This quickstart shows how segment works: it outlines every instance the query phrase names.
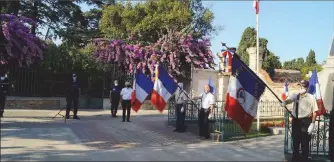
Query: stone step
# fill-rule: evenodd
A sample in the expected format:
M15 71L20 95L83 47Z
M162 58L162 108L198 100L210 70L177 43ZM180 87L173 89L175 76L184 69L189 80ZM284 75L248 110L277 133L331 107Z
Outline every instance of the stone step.
M270 131L272 135L278 135L285 134L285 127L269 127Z

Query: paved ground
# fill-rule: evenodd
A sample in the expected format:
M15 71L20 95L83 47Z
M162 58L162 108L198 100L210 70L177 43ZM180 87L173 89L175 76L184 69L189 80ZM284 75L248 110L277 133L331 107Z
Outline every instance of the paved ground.
M201 141L194 134L188 133L176 133L172 132L173 128L166 125L167 118L166 114L160 114L155 111L140 111L139 115L133 112L132 123L122 123L120 118L110 118L109 111L80 111L81 120L77 120L69 119L66 124L62 118L51 119L57 112L53 111L31 110L9 110L5 112L5 118L1 118L1 161L15 161L20 160L43 161L73 161L77 160L94 161L204 161L283 161L284 157L283 150L283 135L221 143L215 143L208 141Z

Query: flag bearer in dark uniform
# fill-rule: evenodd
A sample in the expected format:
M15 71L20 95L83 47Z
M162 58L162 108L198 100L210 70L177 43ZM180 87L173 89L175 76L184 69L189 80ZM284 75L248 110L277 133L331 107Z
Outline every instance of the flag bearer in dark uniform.
M111 88L110 92L110 96L108 97L110 97L111 109L111 113L112 117L117 117L116 114L117 114L117 110L119 105L121 94L120 96L121 89L122 89L118 83L117 79L116 81L115 79L114 84Z
M8 95L9 89L9 81L7 77L5 77L5 73L6 72L2 71L0 73L0 117L3 117L4 109L5 109L6 97Z
M303 79L300 83L301 87L301 92L297 94L291 95L286 101L282 103L282 106L293 102L294 103L292 111L292 114L294 117L292 121L292 132L293 148L293 152L292 161L308 161L309 151L309 143L311 138L311 134L314 128L314 124L317 116L316 113L318 110L316 99L312 94L306 93L309 86L309 82ZM301 145L302 155L299 154L300 145Z
M78 118L77 114L79 103L79 98L81 90L80 89L80 83L78 79L77 80L77 76L74 72L72 75L72 78L69 84L66 100L67 101L66 114L66 118L69 119L69 114L73 103L73 110L74 116L73 114L73 119L79 119L79 116Z

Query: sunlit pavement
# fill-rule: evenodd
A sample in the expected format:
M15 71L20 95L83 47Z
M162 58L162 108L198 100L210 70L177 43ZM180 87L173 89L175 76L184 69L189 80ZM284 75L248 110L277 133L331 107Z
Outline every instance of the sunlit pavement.
M132 112L131 122L121 122L121 117L115 118L110 117L110 111L79 111L81 120L77 120L69 119L66 123L62 117L52 118L58 111L46 110L6 110L4 118L1 118L1 161L17 161L21 160L42 161L74 161L78 160L91 161L284 161L283 146L283 135L220 143L215 143L208 141L201 141L194 134L188 133L178 133L172 132L173 128L166 125L167 117L166 113L161 114L156 111L143 110L137 114ZM122 115L122 110L117 113Z

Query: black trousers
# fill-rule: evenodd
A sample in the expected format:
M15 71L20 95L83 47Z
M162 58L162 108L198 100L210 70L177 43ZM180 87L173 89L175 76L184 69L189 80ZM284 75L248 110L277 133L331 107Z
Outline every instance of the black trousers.
M123 116L122 118L124 122L125 120L125 116L127 113L127 121L131 120L130 119L131 105L131 100L122 100L122 106L123 112Z
M6 95L5 94L1 94L0 92L0 116L3 116L4 111L5 107L6 99Z
M332 161L334 161L334 108L331 112L330 120L329 131L329 159Z
M114 116L116 116L118 107L119 105L120 98L112 98L111 109L111 114Z
M72 104L73 106L73 111L74 117L77 116L78 107L79 105L78 100L79 102L79 97L77 96L70 96L66 98L67 102L66 113L66 117L69 117L70 110L72 109Z
M312 121L310 117L306 117L308 118L304 118L294 119L292 121L292 130L293 150L293 155L292 160L295 161L307 161L309 153L309 148L310 144L309 144L311 137L308 133L307 131ZM302 155L300 156L299 150L301 144Z
M201 108L199 114L199 136L202 137L208 138L210 137L209 126L209 121L208 117L210 113L210 110L209 109L205 109Z
M185 129L184 120L185 122L185 109L184 112L181 112L181 108L185 105L181 104L176 104L176 130L180 131L184 131Z

